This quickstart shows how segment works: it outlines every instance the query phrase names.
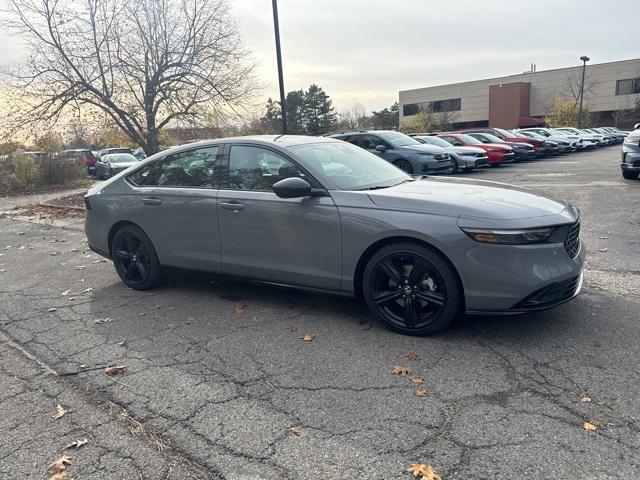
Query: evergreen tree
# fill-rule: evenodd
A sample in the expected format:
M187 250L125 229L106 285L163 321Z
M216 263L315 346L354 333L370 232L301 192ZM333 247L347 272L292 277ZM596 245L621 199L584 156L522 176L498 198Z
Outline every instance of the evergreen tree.
M288 93L285 100L286 104L288 134L301 135L306 134L305 104L306 104L305 100L306 96L304 90L296 90Z
M332 101L322 88L315 84L312 84L304 95L304 112L305 130L308 135L320 135L329 133L336 120L337 116L332 105Z
M399 125L399 105L397 101L389 107L387 107L382 110L377 112L375 111L372 112L374 128L381 129L398 129Z

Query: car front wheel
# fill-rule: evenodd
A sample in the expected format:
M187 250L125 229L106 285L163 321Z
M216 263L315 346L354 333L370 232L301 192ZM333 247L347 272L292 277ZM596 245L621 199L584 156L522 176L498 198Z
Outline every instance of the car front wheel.
M404 160L397 160L394 164L394 165L402 170L407 173L411 175L414 173L411 165L408 161Z
M398 243L382 248L369 261L363 274L363 294L370 312L388 328L397 332L410 335L426 335L435 333L444 329L455 319L460 311L462 293L455 273L446 260L438 253L421 245L410 243Z
M162 280L162 269L153 245L145 233L139 228L133 225L127 225L120 228L114 235L111 247L111 253L115 268L122 281L128 286L137 290L147 290L156 287Z

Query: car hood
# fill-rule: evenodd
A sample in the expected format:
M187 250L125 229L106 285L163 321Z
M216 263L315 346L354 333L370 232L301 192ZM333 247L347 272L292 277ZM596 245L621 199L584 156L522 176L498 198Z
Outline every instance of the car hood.
M128 162L124 163L115 163L111 164L111 168L116 169L125 169L135 165L137 165L140 163L138 162Z
M488 148L504 150L508 151L513 149L509 146L510 145L504 144L483 143L482 145L478 145L478 148L482 148L484 149Z
M459 154L468 153L480 153L484 154L487 152L483 149L474 147L466 147L452 146L450 147L446 147L445 150L450 153L455 153Z
M445 149L441 147L435 145L425 144L418 145L408 145L400 147L401 149L405 149L413 151L430 153L433 154L441 153L445 153Z
M440 177L423 179L368 193L373 204L383 208L458 216L461 224L489 227L502 225L501 221L525 220L537 226L567 223L573 222L577 217L577 211L567 203L540 192L497 182ZM530 219L540 219L532 223ZM493 219L497 222L486 222Z

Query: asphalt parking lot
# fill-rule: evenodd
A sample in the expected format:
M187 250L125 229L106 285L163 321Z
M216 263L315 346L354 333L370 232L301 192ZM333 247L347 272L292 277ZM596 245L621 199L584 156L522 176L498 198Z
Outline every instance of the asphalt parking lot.
M124 288L110 263L87 251L83 232L72 224L67 229L0 217L0 437L0 479L48 478L47 467L70 442L87 438L87 445L66 451L73 458L67 472L75 479L149 479L182 478L221 479L413 479L406 469L414 463L432 464L444 479L640 479L640 224L640 181L623 180L619 171L619 146L475 172L464 176L530 186L569 200L579 206L588 256L584 291L576 300L552 310L516 317L465 317L446 333L424 339L397 335L369 322L364 306L357 301L247 284L222 282L203 274L175 273L158 292L138 292ZM122 375L106 376L103 369L115 365L127 366ZM391 373L395 364L411 368L407 377ZM69 412L60 419L51 419L58 402ZM418 388L428 390L426 396L416 396ZM597 431L582 428L588 421Z

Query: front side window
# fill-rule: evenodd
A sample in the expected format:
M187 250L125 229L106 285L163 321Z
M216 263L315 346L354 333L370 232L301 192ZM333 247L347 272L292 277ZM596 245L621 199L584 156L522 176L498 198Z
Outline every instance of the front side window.
M215 162L219 146L210 147L176 153L165 158L147 165L138 170L128 177L131 182L138 186L179 187L204 188L217 188L218 182L214 174Z
M277 153L261 147L236 145L231 147L229 158L229 188L235 190L267 191L271 191L274 184L281 180L291 177L298 177L305 178L304 174L294 163Z

